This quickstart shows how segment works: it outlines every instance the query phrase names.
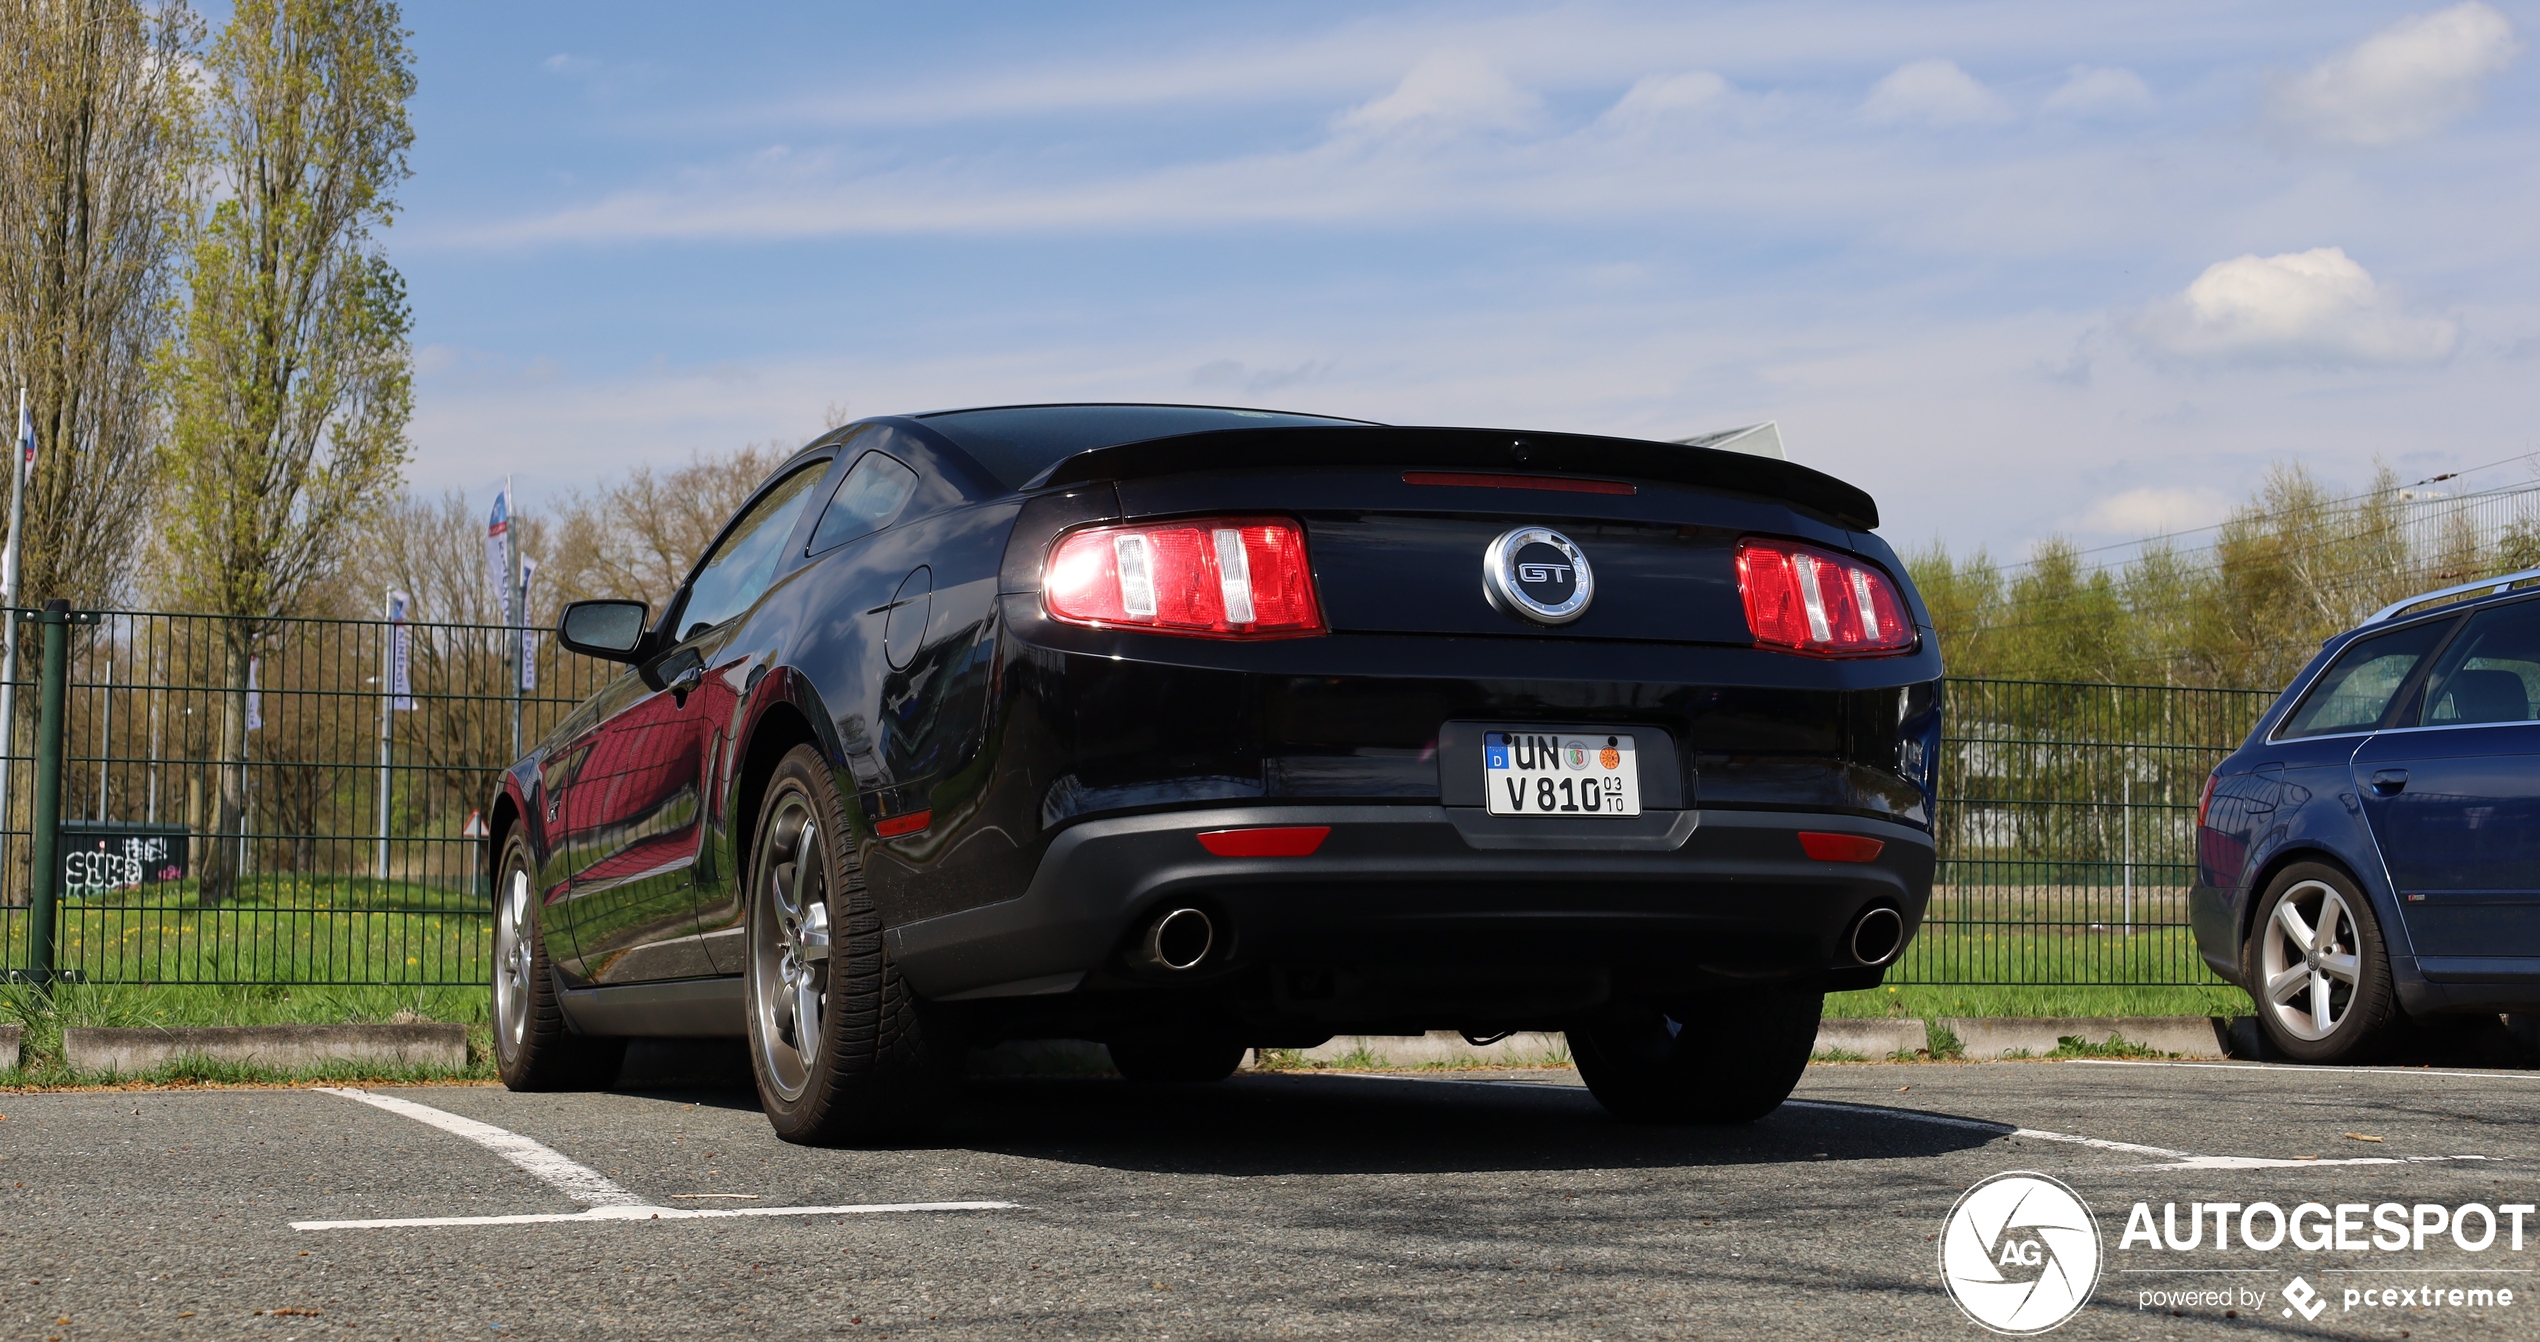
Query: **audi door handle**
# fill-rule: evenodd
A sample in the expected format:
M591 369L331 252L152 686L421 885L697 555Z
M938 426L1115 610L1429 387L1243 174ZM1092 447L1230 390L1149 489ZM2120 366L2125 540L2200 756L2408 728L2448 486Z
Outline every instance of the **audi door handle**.
M691 664L670 681L667 687L677 704L684 707L685 697L700 686L706 674L702 665Z
M2406 769L2381 769L2374 772L2371 777L2371 785L2376 792L2386 796L2396 794L2404 790L2410 776Z

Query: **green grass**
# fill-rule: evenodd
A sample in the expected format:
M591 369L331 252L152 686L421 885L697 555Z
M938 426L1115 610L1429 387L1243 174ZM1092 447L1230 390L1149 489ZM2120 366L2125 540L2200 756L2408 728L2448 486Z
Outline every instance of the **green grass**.
M1828 994L1824 1014L1830 1018L2053 1017L2171 1016L2246 1015L2253 1009L2248 995L2234 987L2152 987L2027 985L1993 986L1901 984L1856 992Z
M22 1066L0 1070L0 1088L108 1084L260 1084L332 1081L398 1082L490 1079L489 991L483 988L339 987L63 984L48 996L24 986L0 985L0 1022L24 1026ZM311 1069L278 1070L186 1058L143 1077L106 1077L72 1073L62 1062L61 1032L64 1028L373 1023L416 1020L458 1023L469 1027L469 1066L459 1071L389 1065L334 1063Z
M2060 1036L2057 1048L2048 1056L2060 1058L2110 1058L2127 1059L2146 1058L2157 1059L2175 1056L2112 1034L2103 1042L2093 1042L2083 1036Z
M205 906L193 881L90 899L67 899L58 906L56 965L101 979L147 982L195 981L484 982L488 975L492 921L486 901L467 892L426 884L353 878L276 876L250 879L237 898ZM0 963L25 964L28 913L21 907L0 915Z
M2107 901L2103 898L2037 896L2001 900L1954 897L1934 900L1934 918L1974 918L1983 913L2009 922L1927 921L1881 989L1829 995L1826 1015L1847 1018L2239 1015L2252 1009L2246 993L2212 978L2201 962L2187 928L2173 925L2142 926L2133 932L2070 925ZM2146 898L2144 907L2167 918L2180 912ZM2055 924L2036 928L2019 926L2020 918Z

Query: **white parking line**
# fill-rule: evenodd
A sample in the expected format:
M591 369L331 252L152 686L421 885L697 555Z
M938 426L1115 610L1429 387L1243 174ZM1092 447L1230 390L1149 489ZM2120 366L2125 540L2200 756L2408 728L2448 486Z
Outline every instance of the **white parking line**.
M981 1211L1016 1209L1018 1204L1000 1201L971 1201L965 1202L799 1206L723 1209L682 1209L643 1205L613 1205L572 1213L366 1219L360 1220L290 1222L292 1229L306 1231L597 1222L673 1221L743 1217L846 1215L879 1213Z
M2540 1073L2500 1069L2489 1071L2441 1071L2423 1068L2337 1066L2250 1062L2199 1062L2073 1058L2058 1060L2062 1063L2095 1066L2205 1069L2336 1076L2361 1075L2448 1078L2540 1082Z
M644 1205L644 1200L597 1172L530 1138L491 1125L399 1098L351 1088L318 1087L313 1089L402 1115L483 1146L571 1199L588 1207L630 1207Z
M297 1231L587 1222L672 1221L744 1217L870 1214L874 1213L978 1211L1015 1209L1018 1204L994 1201L695 1209L653 1206L605 1176L528 1137L415 1102L356 1089L319 1087L314 1089L405 1116L483 1146L586 1208L582 1212L483 1216L395 1218L290 1222Z

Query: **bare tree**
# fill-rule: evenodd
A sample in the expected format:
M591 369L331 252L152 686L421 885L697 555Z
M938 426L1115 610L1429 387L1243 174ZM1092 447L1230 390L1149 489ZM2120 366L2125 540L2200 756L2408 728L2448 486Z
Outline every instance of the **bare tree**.
M19 600L59 597L87 606L119 597L151 498L150 477L160 426L149 378L151 356L170 333L169 296L179 247L195 102L187 71L200 26L180 1L148 10L134 0L0 0L0 239L0 395L27 388L41 449L27 491Z
M649 600L659 609L723 526L786 454L773 445L746 447L722 457L695 456L689 465L662 474L639 464L620 481L602 483L593 495L569 494L558 508L551 553L539 580L559 601L591 597L622 597Z
M341 564L367 521L395 495L411 408L410 320L402 279L373 242L372 229L389 224L412 137L405 106L415 87L405 30L391 0L240 0L208 57L208 164L215 199L194 226L182 343L168 359L174 424L164 464L172 487L165 538L180 593L190 608L226 617L217 835L237 834L244 821L245 691L252 656L308 591ZM225 897L235 886L226 843L214 843L201 875L205 900Z

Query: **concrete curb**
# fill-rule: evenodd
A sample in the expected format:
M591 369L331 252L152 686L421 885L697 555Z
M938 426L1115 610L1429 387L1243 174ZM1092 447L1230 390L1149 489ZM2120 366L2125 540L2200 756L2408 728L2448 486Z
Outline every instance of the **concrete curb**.
M338 1061L458 1069L466 1066L466 1029L454 1023L319 1025L179 1028L70 1028L63 1031L64 1062L74 1071L131 1075L145 1073L189 1057L282 1070L311 1067Z
M1812 1053L1820 1055L1838 1051L1861 1056L1874 1061L1884 1061L1894 1054L1926 1051L1929 1047L1928 1029L1924 1020L1912 1018L1884 1019L1828 1018L1821 1021Z
M10 1070L20 1066L22 1057L22 1026L15 1024L0 1025L0 1070Z
M2066 1037L2077 1037L2092 1045L2106 1044L2112 1036L2137 1046L2184 1058L2219 1059L2234 1056L2228 1019L2193 1016L2167 1017L2039 1018L1944 1018L1937 1022L1957 1037L1964 1057L1970 1060L1996 1059L2021 1054L2043 1057L2054 1053Z

